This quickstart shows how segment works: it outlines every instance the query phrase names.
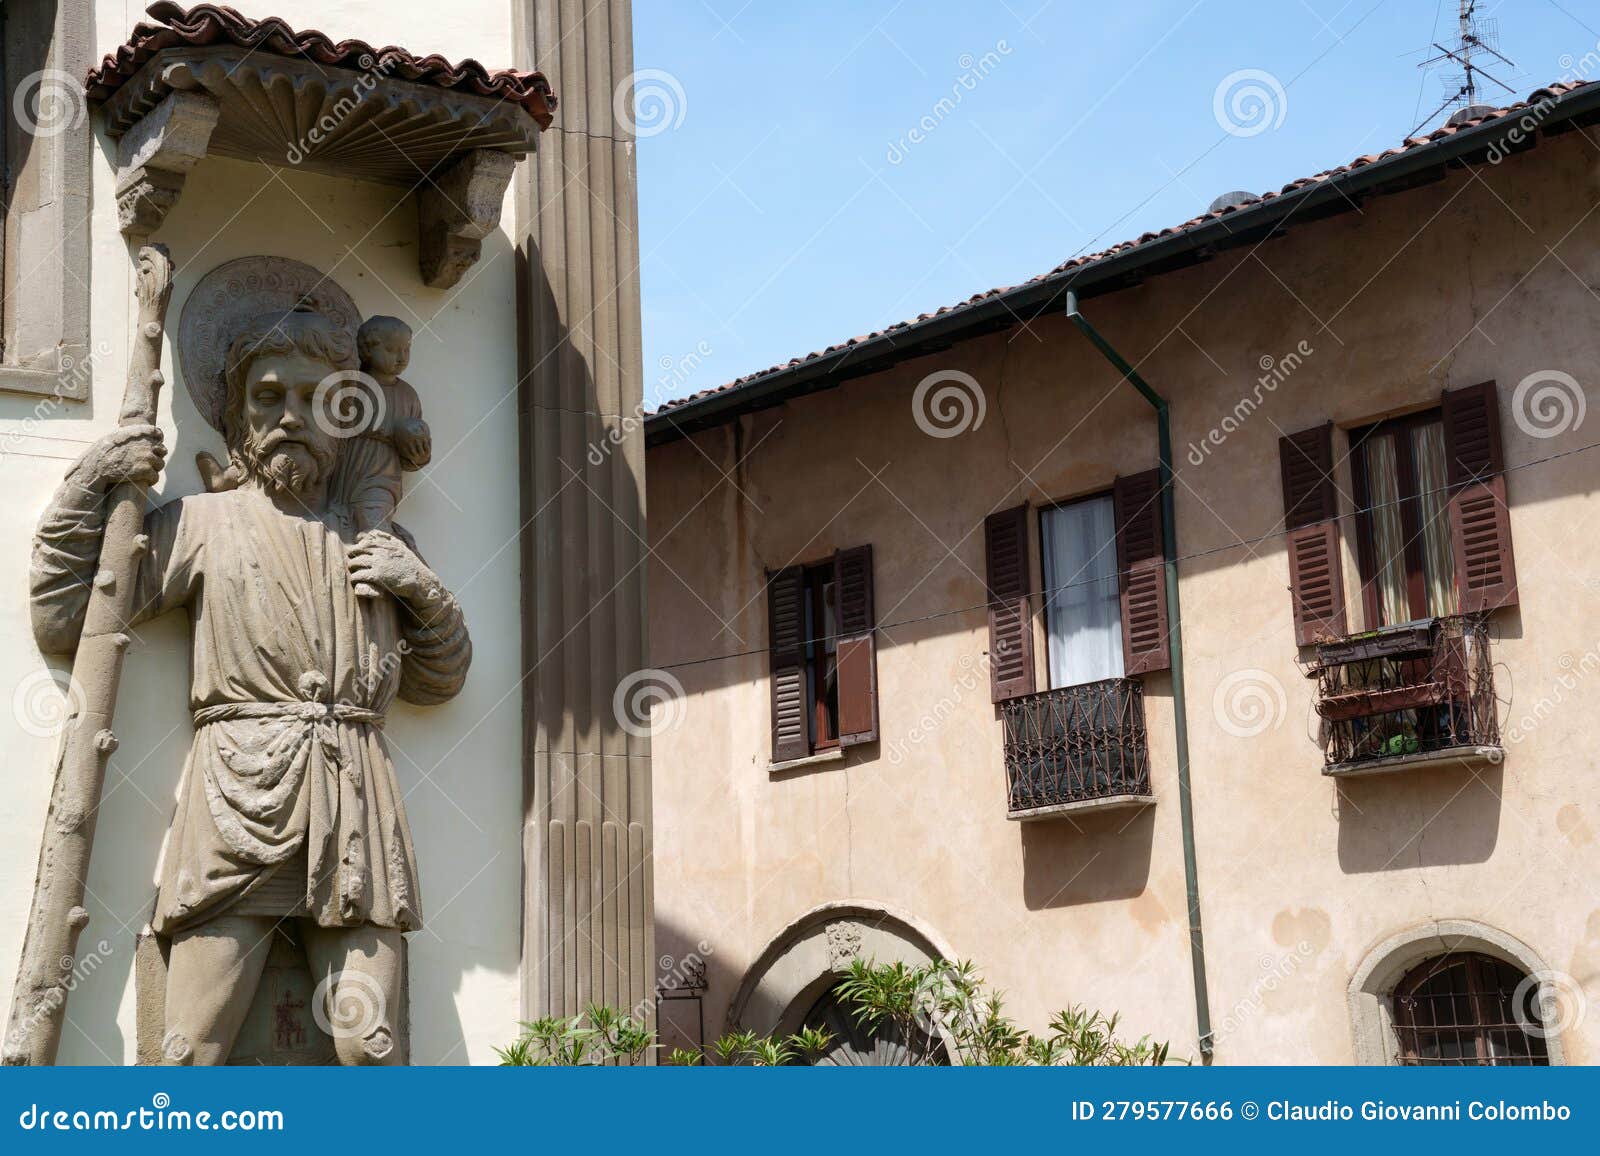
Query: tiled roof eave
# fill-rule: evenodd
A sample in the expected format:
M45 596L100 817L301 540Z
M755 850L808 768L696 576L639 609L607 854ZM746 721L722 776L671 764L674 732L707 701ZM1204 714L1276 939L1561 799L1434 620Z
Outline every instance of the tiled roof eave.
M424 85L498 99L520 107L544 129L550 124L558 100L543 73L508 69L490 70L471 58L454 63L437 54L418 56L399 46L375 47L362 40L335 41L317 29L298 31L276 16L254 20L227 6L204 3L185 9L170 0L161 0L145 9L158 23L138 22L126 42L107 55L85 78L86 96L94 102L105 101L164 49L229 46L309 61L320 66L374 72Z

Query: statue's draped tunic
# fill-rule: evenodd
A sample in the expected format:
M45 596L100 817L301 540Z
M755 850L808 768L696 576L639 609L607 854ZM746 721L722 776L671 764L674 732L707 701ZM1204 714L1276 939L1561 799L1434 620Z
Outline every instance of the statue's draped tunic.
M391 597L357 599L348 578L345 547L354 530L343 506L319 518L283 513L256 489L184 497L163 506L145 520L150 546L140 562L134 624L183 606L192 619L191 705L196 728L164 857L153 927L168 935L228 910L255 911L268 891L293 897L292 909L330 927L370 924L413 931L422 925L414 848L382 731L383 715L397 696L415 704L441 703L460 690L470 659L470 643L457 603L443 591L420 606L403 606ZM36 539L32 580L35 615L80 625L98 558L104 502L69 479Z

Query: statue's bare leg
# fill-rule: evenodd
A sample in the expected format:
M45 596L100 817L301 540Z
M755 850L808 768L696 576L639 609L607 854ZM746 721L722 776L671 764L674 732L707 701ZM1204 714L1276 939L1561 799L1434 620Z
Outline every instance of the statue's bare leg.
M173 936L167 974L165 1031L162 1050L164 1064L215 1065L226 1062L258 986L268 955L276 919L271 917L222 915L200 926Z
M407 1047L399 1026L403 1021L403 937L399 930L368 925L351 928L324 928L302 919L303 938L318 998L326 1001L320 1010L331 1027L339 1062L346 1065L405 1065Z

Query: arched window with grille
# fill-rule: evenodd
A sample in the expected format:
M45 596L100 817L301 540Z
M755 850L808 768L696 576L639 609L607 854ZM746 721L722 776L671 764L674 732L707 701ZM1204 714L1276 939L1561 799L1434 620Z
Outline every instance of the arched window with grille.
M1540 1010L1539 985L1515 965L1479 952L1457 952L1431 957L1404 974L1393 992L1393 1022L1399 1045L1399 1063L1416 1066L1514 1065L1547 1067L1550 1062Z

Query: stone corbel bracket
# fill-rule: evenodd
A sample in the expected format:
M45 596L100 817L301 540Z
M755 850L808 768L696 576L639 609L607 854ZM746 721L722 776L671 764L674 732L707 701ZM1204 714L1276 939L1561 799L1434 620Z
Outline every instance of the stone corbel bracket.
M188 173L206 154L220 115L219 102L204 93L172 91L153 109L134 124L118 141L116 194L120 229L125 235L142 239L155 231L181 193Z
M409 81L387 74L379 60L364 70L316 66L307 61L229 46L172 48L160 51L105 101L107 134L117 141L119 223L125 235L146 236L157 228L183 190L186 176L204 155L217 155L386 184L416 192L419 215L419 257L422 280L434 288L449 288L478 258L483 237L498 227L501 207L516 161L535 150L541 128L534 116L515 102Z
M480 256L482 240L499 225L502 204L514 172L515 158L501 152L477 150L461 158L439 178L425 183L417 195L419 226L419 260L422 279L430 287L441 288L453 287Z

